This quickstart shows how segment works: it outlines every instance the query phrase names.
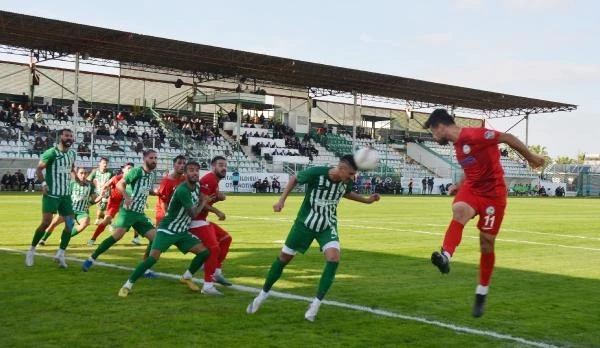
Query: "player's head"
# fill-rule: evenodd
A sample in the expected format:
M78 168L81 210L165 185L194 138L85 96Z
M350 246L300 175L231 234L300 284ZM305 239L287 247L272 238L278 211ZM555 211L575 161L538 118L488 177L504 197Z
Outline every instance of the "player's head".
M428 120L424 123L423 128L425 129L429 129L433 136L434 140L436 140L440 145L444 145L448 144L449 140L446 134L446 129L447 127L455 124L454 118L444 109L435 109L429 116Z
M190 161L184 165L184 169L187 182L191 184L195 184L199 180L199 176L200 166L197 162Z
M106 170L107 166L108 166L109 160L108 158L102 157L99 162L98 168L101 172L102 171Z
M124 164L121 169L122 169L122 173L123 175L127 174L127 173L130 169L134 167L134 163L130 162Z
M225 178L227 171L227 161L225 157L221 156L215 156L211 161L212 172L220 179L221 179Z
M59 143L65 148L70 148L73 143L73 134L71 130L66 128L65 129L61 129L59 132Z
M337 167L337 171L339 176L342 181L348 181L354 179L358 168L354 160L353 155L345 155L341 157Z
M153 170L156 168L157 162L157 152L153 149L148 149L143 151L144 164L149 170Z
M173 169L176 174L180 175L184 174L184 170L185 166L187 160L186 160L185 156L181 155L177 155L173 160Z
M87 174L87 170L83 167L77 167L76 172L76 176L78 181L80 182L84 182Z

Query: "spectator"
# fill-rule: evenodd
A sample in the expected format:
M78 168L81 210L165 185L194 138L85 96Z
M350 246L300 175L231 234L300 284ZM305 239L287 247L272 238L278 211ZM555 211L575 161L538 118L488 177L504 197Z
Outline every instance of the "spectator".
M271 186L272 188L272 192L275 192L276 189L278 194L279 192L280 194L281 185L279 181L278 181L276 177L275 176L272 180Z
M8 170L3 176L0 182L2 190L12 190L13 188L13 176Z
M106 147L107 150L117 152L124 152L124 149L121 148L116 141L114 142L112 142L112 144L110 146Z
M114 138L117 140L124 140L126 135L125 134L121 129L117 127L117 128L114 134Z
M268 179L265 177L262 182L261 187L261 192L269 192L271 191L271 187Z
M234 192L239 192L239 188L240 174L236 168L232 174L232 181Z
M134 128L132 127L131 126L126 134L127 138L133 139L137 139L138 137L138 136Z
M147 132L145 129L141 136L143 140L146 140L150 138L150 136Z
M27 183L26 190L28 187L30 191L33 192L34 192L35 186L36 168L35 168L32 167L27 169L27 173L26 177L27 179Z
M408 185L408 195L412 195L413 193L413 187L414 183L413 178L410 178Z
M22 189L26 187L26 182L24 174L22 173L20 169L19 168L15 174L14 173L15 181L15 185L17 186L18 190L19 191L24 190Z

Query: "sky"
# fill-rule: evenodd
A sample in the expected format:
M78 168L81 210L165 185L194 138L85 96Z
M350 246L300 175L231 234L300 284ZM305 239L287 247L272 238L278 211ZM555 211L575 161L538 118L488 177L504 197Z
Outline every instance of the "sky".
M575 112L531 115L529 125L529 145L544 145L551 157L563 156L576 157L578 153L600 153L600 113L594 107L600 96L600 21L596 18L600 12L600 2L583 0L496 0L348 1L257 1L119 1L107 0L96 2L59 0L21 2L16 7L14 1L0 0L0 9L9 11L143 34L369 71L579 105ZM519 121L518 117L488 120L487 127L505 131ZM525 140L525 122L520 122L510 132Z

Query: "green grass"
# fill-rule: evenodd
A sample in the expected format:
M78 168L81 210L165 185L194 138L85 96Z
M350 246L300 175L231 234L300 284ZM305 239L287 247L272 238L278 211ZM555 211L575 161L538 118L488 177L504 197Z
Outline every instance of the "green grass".
M497 244L496 264L485 316L474 320L470 315L478 273L478 240L474 220L467 227L448 276L442 276L429 262L430 253L439 247L450 216L450 197L383 197L382 202L369 206L344 200L339 209L342 259L336 280L326 299L440 322L456 326L501 334L558 346L591 347L600 345L600 246L598 200L521 198L511 199ZM255 315L247 315L244 310L254 294L236 289L223 289L225 297L208 297L190 292L174 279L138 280L130 297L123 299L116 295L130 271L96 266L87 273L81 272L79 262L70 261L68 270L58 269L51 259L37 256L34 268L24 267L24 254L0 251L0 347L107 346L311 347L420 346L504 347L525 346L519 342L456 330L406 319L386 317L357 310L324 304L314 324L302 319L308 302L271 297ZM235 284L259 288L270 265L278 253L301 201L301 196L290 196L283 212L277 215L271 211L276 196L239 195L219 204L228 217L221 225L235 238L224 271ZM26 250L40 218L40 196L31 194L0 195L0 247ZM314 295L323 264L321 253L314 247L304 255L299 255L285 270L274 290L310 298ZM132 246L128 234L121 242L101 257L101 261L132 268L139 260L145 247ZM164 255L154 269L160 272L181 274L192 258L173 249ZM67 255L84 259L94 250L84 245L94 228L90 227L72 240ZM59 237L58 233L38 252L51 255L55 252Z

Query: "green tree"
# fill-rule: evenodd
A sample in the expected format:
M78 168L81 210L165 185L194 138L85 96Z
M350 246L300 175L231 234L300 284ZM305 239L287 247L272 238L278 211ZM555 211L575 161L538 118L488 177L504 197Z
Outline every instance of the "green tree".
M529 145L529 150L534 153L535 153L544 157L544 165L542 166L540 174L543 176L544 172L547 167L553 163L553 162L552 158L548 155L546 147L541 145L531 145L530 147Z
M555 163L560 164L571 164L575 162L575 160L567 156L560 156L556 158Z
M579 152L577 156L577 158L576 163L579 164L583 164L585 160L586 155L584 154L586 153L580 152Z

